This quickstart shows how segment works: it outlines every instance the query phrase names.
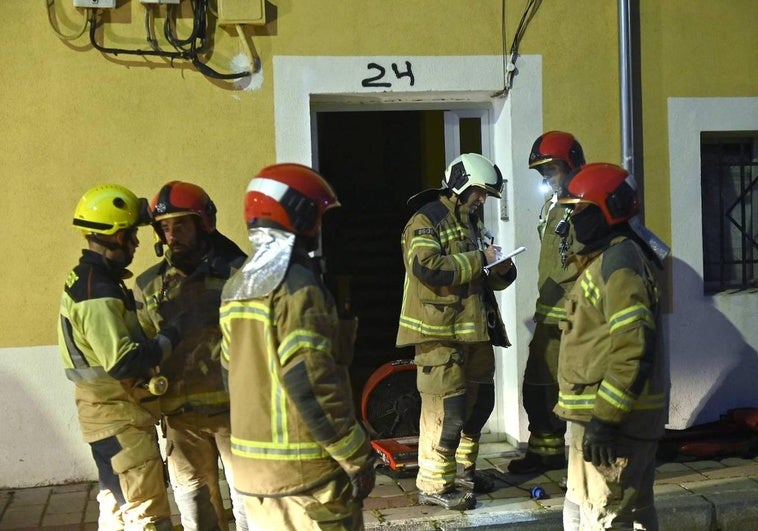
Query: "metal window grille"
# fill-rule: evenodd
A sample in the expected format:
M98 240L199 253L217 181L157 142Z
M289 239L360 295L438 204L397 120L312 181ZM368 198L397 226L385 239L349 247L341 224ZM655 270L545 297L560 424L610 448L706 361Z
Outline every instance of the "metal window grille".
M758 288L758 133L720 133L702 133L701 138L701 172L704 293L709 294Z

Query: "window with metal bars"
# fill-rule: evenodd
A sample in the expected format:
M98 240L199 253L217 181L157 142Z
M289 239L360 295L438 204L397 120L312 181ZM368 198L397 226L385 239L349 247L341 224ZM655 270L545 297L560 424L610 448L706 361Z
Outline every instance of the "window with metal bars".
M744 290L758 289L758 132L722 132L702 132L701 137L701 168L703 259L704 293L711 294Z

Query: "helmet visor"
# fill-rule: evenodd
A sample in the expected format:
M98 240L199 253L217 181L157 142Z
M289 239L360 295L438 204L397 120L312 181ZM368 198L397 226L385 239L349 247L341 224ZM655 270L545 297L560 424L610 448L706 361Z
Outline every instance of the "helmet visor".
M141 226L151 224L153 220L152 214L149 202L146 198L138 198L138 216L136 221L135 226Z
M497 198L501 198L504 185L504 180L502 174L497 165L493 165L495 171L496 179L494 184L487 183L486 188L487 192L491 195Z

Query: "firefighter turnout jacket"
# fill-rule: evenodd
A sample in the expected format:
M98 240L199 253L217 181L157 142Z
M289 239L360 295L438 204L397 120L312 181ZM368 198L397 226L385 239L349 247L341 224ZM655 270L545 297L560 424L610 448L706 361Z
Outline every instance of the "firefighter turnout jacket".
M493 273L485 275L483 267L486 263L483 250L482 235L485 229L478 217L458 202L456 197L441 195L438 199L425 204L411 217L404 230L401 240L406 270L403 299L396 343L398 347L433 341L474 342L490 341L488 319L504 330L501 317L492 297L490 303L484 302L490 292L504 289L516 279L515 265L503 276Z
M534 317L534 322L543 322L555 325L566 316L564 304L566 294L572 287L579 273L576 257L569 254L575 239L573 225L567 222L570 210L567 206L556 202L558 196L554 194L552 198L546 202L543 208L543 212L548 211L541 218L541 222L538 227L541 241L541 245L538 266L538 295ZM555 232L559 224L567 230L565 238Z
M135 289L139 320L148 335L153 337L167 321L180 320L181 337L171 356L160 365L161 372L169 381L168 391L160 398L161 409L164 414L169 415L192 411L202 415L213 415L229 411L229 399L223 385L220 362L221 334L219 326L219 312L221 289L233 270L240 267L246 256L238 246L216 231L209 235L211 244L210 250L192 273L188 274L171 264L171 250L166 250L166 258L148 269L137 277Z
M254 299L223 301L221 306L222 362L228 373L231 404L233 469L236 489L246 495L267 497L286 496L308 491L344 472L353 475L374 458L366 435L356 418L348 372L352 351L337 348L339 341L339 321L334 303L309 256L295 248L284 280L270 293Z
M624 236L618 236L611 241L610 246L594 258L580 276L566 300L566 319L561 322L562 335L559 358L559 399L554 411L562 419L587 423L593 416L602 421L618 425L622 434L635 439L656 439L663 435L667 416L668 398L667 367L663 351L657 343L657 318L659 294L651 263L636 242Z
M91 443L119 434L131 426L144 428L153 426L159 418L156 398L146 390L148 372L161 361L163 354L158 341L148 339L139 324L133 294L122 282L123 270L117 271L110 267L103 256L90 250L84 250L78 265L69 273L61 300L58 328L59 347L66 375L76 386L75 395L80 425L85 442Z

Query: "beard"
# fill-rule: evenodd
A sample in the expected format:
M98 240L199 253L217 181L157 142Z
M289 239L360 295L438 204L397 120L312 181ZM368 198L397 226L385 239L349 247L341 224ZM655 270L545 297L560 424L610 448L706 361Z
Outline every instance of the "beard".
M186 273L190 273L195 269L202 259L202 253L196 248L191 249L182 245L171 246L171 264Z
M177 256L187 255L191 254L194 250L196 246L190 246L180 243L174 243L168 246L173 256Z
M198 230L196 238L190 245L176 242L168 246L171 253L170 263L185 273L191 274L202 261L207 251L209 244L209 235L203 231Z

